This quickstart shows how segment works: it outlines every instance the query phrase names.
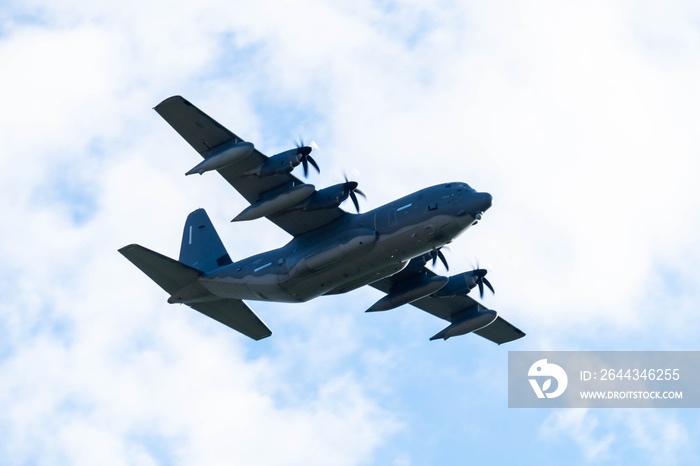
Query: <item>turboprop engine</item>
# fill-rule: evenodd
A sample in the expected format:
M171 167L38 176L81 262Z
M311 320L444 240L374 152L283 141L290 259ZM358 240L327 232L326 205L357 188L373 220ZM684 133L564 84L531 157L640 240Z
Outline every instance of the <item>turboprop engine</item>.
M322 189L309 198L308 202L302 206L303 209L309 211L333 208L337 207L349 197L351 198L358 213L359 213L359 205L357 195L358 194L366 198L363 192L358 189L358 183L353 181L348 181L346 177L345 183L338 184Z
M489 281L485 277L487 271L484 269L477 269L451 276L447 284L433 295L435 297L448 297L468 294L474 287L479 286L480 295L483 299L484 289L484 285L494 292L494 289Z
M308 146L304 145L302 140L295 149L292 149L273 155L257 168L246 173L246 175L257 175L262 177L288 173L292 171L298 165L302 164L305 177L308 176L308 166L311 165L320 173L320 169L318 165L310 155L313 150L318 150L318 146L315 142L311 142Z
M187 172L186 175L198 173L201 175L205 172L223 168L244 158L250 154L254 149L254 145L249 142L235 142L235 140L211 149L209 156L203 161Z
M299 165L301 157L303 154L301 151L302 147L297 149L292 149L275 155L269 158L265 163L261 165L257 173L260 176L268 176L276 174L282 174L291 172L295 166ZM308 148L308 152L310 152L310 148Z
M437 334L430 338L430 340L442 339L446 340L451 337L462 335L478 330L491 324L498 316L496 311L485 308L479 304L475 304L474 306L452 316L452 323L447 327Z
M372 312L389 310L412 302L436 292L448 283L448 278L443 276L436 276L426 279L422 279L408 283L396 290L391 289L391 292L379 300L364 312Z
M260 200L254 203L237 215L232 221L242 221L255 219L283 211L298 204L311 196L315 190L315 186L308 184L302 184L283 191L262 196Z

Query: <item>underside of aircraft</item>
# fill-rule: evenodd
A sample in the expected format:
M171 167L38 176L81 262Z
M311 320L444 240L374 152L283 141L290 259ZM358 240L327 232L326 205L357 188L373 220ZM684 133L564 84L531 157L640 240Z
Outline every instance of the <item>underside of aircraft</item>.
M321 171L310 153L317 146L300 144L296 148L268 157L259 152L252 143L242 140L182 97L173 95L154 108L204 159L185 174L201 174L215 170L251 204L231 221L238 222L265 217L293 236L291 241L280 248L235 261L231 259L206 212L200 208L190 214L185 222L179 259L175 260L136 244L123 247L119 251L170 295L168 302L184 304L256 340L273 334L244 301L305 302L320 296L346 293L367 284L387 294L365 311L379 312L410 304L449 322L448 326L433 336L432 340L473 333L500 344L524 337L523 332L468 295L475 288L483 298L484 288L493 289L483 268L448 276L438 275L427 266L439 260L448 268L441 248L479 221L492 202L491 194L478 192L464 182L450 182L426 188L367 212L360 213L357 195L364 196L353 180L318 190L290 174L299 165L308 176L309 166ZM351 200L357 213L346 212L339 206L347 199Z

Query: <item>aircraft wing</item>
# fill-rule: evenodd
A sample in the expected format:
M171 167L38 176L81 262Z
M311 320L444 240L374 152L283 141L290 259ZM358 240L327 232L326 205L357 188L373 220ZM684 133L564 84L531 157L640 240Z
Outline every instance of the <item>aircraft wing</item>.
M424 297L410 303L414 306L449 322L453 322L453 317L478 305L482 309L486 309L485 307L467 295L457 295L450 297ZM508 342L524 337L525 333L502 318L498 316L492 323L473 332L499 345ZM437 276L436 274L424 266L418 267L410 263L407 268L392 276L380 280L371 284L371 286L385 293L389 293L394 287L424 274L427 279Z
M231 141L243 142L244 140L224 127L181 96L173 96L164 100L154 108L191 146L205 158L209 155L211 149ZM233 164L217 170L251 205L259 200L263 194L286 186L291 188L305 183L290 174L278 174L262 177L255 175L242 175L264 163L268 158L255 148L247 157ZM297 210L268 216L267 218L287 232L294 236L322 227L347 214L344 210L337 207L310 211Z

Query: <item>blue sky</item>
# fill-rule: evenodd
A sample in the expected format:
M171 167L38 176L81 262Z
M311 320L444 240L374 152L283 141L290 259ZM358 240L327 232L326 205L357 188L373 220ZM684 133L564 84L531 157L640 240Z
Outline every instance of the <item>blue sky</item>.
M524 464L697 464L700 454L695 438L700 428L697 410L516 410L507 408L507 351L512 350L697 350L700 212L693 187L700 173L697 157L700 96L700 11L691 3L538 2L317 2L129 1L96 3L61 0L5 2L0 9L0 96L0 202L4 217L0 250L0 461L4 464L484 464L511 464L514 457ZM474 335L429 343L443 322L408 306L374 316L362 312L380 296L373 288L298 305L249 303L275 333L270 339L255 343L182 306L167 305L166 295L115 251L133 241L176 258L184 219L194 208L205 207L234 260L284 244L289 236L265 220L233 225L228 221L245 207L243 199L214 174L184 178L199 157L150 109L172 94L181 94L269 155L291 147L298 136L317 141L322 173L310 179L317 187L338 183L346 170L368 196L366 210L431 184L460 180L493 195L494 204L480 224L450 245L450 269L469 270L478 260L498 292L484 301L529 334L525 339L499 347Z

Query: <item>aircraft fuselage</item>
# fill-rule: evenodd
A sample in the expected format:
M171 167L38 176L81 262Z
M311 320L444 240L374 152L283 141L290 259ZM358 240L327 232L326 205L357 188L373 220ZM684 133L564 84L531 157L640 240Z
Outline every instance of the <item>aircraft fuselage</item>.
M292 302L304 302L322 295L343 293L371 283L401 271L411 259L425 254L450 242L479 220L481 214L491 206L491 196L487 193L478 193L464 183L455 182L429 187L362 214L348 214L327 226L295 238L281 248L249 257L204 274L198 282L211 293L222 298Z

